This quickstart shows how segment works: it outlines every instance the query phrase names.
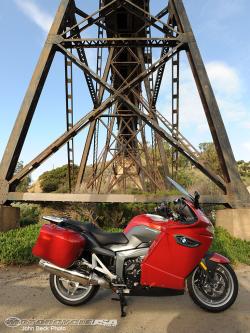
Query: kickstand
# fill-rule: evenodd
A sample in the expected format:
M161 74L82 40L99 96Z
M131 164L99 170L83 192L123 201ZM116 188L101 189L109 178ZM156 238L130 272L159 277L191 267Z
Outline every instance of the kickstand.
M119 298L118 299L116 298L112 298L112 300L116 301L120 301L121 315L121 317L125 317L126 316L126 312L124 311L124 307L127 306L126 298L125 297L123 291L120 291L117 293Z

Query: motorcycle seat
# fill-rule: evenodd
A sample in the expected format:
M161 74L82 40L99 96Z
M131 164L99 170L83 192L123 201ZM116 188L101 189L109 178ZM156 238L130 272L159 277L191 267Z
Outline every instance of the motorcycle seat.
M93 223L86 222L84 223L79 221L71 220L65 220L59 224L62 227L67 227L78 232L86 232L91 234L97 241L100 245L121 244L127 244L128 240L124 233L122 232L115 233L109 232L104 231Z

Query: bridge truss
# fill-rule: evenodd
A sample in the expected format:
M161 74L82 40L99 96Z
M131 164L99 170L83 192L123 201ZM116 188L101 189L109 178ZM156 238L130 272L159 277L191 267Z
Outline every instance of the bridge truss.
M182 0L170 0L164 8L156 14L152 14L149 0L100 0L94 13L90 14L81 9L74 0L62 0L32 78L4 154L0 167L0 204L8 204L14 201L29 201L33 202L50 201L77 202L118 202L159 201L163 198L152 194L169 188L165 177L171 174L174 178L178 173L179 156L182 155L211 180L221 190L221 195L203 196L203 202L243 206L250 203L249 195L239 176L236 163L216 100ZM66 131L17 173L15 171L34 113L56 53L60 53L65 57ZM180 131L180 53L186 53L197 87L215 146L223 176L218 176L202 158L200 152ZM16 187L20 182L65 144L67 145L69 193L16 193ZM83 114L81 119L74 123L74 83L73 66L78 67L83 73L93 106L92 110ZM168 61L172 69L172 104L171 115L164 115L157 107L161 87L164 80L164 74ZM75 175L74 139L77 134L87 128L88 132L84 143L78 175ZM86 49L96 49L96 71L90 68ZM95 38L90 38L87 31L94 27L97 34ZM135 195L127 193L132 186L139 193ZM172 147L170 157L166 151L166 142ZM85 1L77 1L82 5Z

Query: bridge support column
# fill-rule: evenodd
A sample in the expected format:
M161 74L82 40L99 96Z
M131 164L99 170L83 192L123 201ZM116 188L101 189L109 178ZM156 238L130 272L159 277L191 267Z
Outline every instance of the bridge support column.
M15 207L0 205L0 232L4 232L9 231L9 230L18 228L20 225L19 221L20 219L20 209Z
M228 209L218 210L216 214L216 226L220 226L227 230L232 236L246 240L250 241L250 208L243 208L241 209Z

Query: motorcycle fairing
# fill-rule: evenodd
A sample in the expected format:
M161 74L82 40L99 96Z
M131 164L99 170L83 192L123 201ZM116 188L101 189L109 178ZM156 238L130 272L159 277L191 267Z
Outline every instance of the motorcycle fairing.
M142 226L154 229L156 231L158 230L160 233L162 225L169 221L167 219L162 217L163 216L148 214L143 214L141 215L135 216L129 223L125 229L124 231L126 235L127 234L134 228L140 226Z
M161 225L161 234L152 244L147 255L142 262L141 269L141 284L145 286L180 289L184 289L186 277L190 274L200 261L208 250L212 241L212 235L205 229L209 224L207 219L201 211L196 211L198 220L195 224L189 225L184 225L176 221L171 220L166 223ZM201 244L199 246L191 248L178 244L175 237L177 235L183 235L195 240ZM194 209L193 205L189 203L190 208Z

